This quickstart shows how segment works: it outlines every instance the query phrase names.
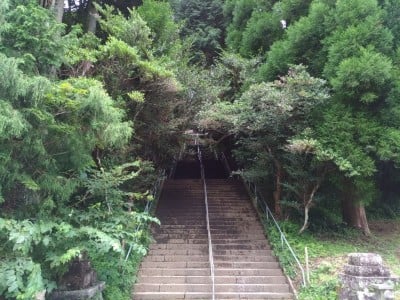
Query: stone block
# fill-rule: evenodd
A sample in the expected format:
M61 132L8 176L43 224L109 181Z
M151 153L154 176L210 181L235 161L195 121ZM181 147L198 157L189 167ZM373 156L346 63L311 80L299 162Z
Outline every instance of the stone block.
M344 266L344 273L348 275L358 276L369 277L386 277L390 276L390 272L388 269L381 265L369 265L371 266L365 265L361 266L355 265L350 265L348 264Z
M78 290L68 291L55 291L50 294L48 299L51 300L103 300L102 293L103 290L105 286L105 282L100 282L88 288Z
M382 259L378 254L370 253L353 253L349 254L349 261L344 267L344 274L340 274L341 285L340 300L387 300L394 299L394 286L398 278L391 275L389 269L383 265Z
M348 256L350 265L359 266L381 266L383 265L383 261L380 255L373 253L350 253Z

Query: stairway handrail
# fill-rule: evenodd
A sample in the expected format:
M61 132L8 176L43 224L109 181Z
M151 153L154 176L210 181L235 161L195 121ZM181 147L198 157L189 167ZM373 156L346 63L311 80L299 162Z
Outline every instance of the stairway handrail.
M241 178L246 185L249 191L255 199L257 205L263 210L268 222L269 218L271 218L280 235L281 243L283 248L284 244L285 244L295 261L301 272L303 285L305 288L306 284L306 279L304 267L303 267L293 249L290 245L286 238L286 237L274 216L262 194L259 191L256 184L245 178L240 174ZM229 167L228 159L222 151L222 158Z
M208 199L207 191L207 187L205 177L204 164L203 166L202 155L200 150L200 146L198 142L198 136L196 136L195 143L196 146L197 144L197 152L200 165L201 177L203 183L204 197L206 212L206 219L208 238L209 257L211 278L212 284L212 300L215 300L215 272L213 256L211 233L209 218Z
M158 199L160 195L163 184L166 178L166 172L163 168L159 173L157 178L153 185L152 189L151 190L152 199L148 199L146 202L145 208L143 212L148 214L151 210L153 205ZM143 224L141 221L140 223L136 225L134 232L136 237L138 233L142 228ZM127 261L132 251L134 245L131 243L124 261Z

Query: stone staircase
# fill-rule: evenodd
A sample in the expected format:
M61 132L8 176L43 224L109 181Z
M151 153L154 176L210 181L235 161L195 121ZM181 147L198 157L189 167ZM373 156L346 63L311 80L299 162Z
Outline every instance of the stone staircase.
M142 263L134 290L133 300L155 299L212 299L212 291L203 187L201 179L166 180L156 213L162 225L153 228L154 243L150 245L149 252ZM239 181L228 179L207 179L210 223L215 271L215 299L293 299L293 295L278 263L272 253L264 234L262 226L245 190Z

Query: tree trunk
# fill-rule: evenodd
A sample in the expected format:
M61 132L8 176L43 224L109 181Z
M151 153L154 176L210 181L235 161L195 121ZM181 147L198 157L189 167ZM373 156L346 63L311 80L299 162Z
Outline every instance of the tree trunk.
M93 151L92 152L92 158L94 161L99 171L103 170L102 169L102 165L100 155L101 157L101 152L100 148L96 145Z
M91 0L88 4L88 7L86 25L87 32L91 32L91 33L95 34L96 31L98 14L97 10L93 4Z
M274 207L274 211L277 217L280 218L282 214L281 207L282 187L281 185L283 173L282 167L280 163L277 159L274 158L273 161L274 161L275 171L275 190L273 193Z
M54 13L57 21L61 23L63 18L64 10L64 0L39 0L38 2L40 6L44 7L44 8L52 10Z
M308 226L309 215L309 211L311 206L311 201L307 203L304 208L304 222L302 227L299 232L299 233L303 233L305 229L306 230Z
M371 233L369 228L367 219L364 205L352 199L345 197L342 203L342 209L343 219L348 225L362 230L365 235L370 235Z
M49 8L51 5L51 1L47 0L39 0L39 5L45 8Z
M64 11L64 0L52 0L54 1L53 5L53 9L55 13L56 17L56 20L60 23L62 23Z
M305 214L304 219L304 223L302 227L299 232L300 233L301 233L306 229L307 229L309 222L309 211L313 204L313 200L315 195L319 188L323 177L322 177L320 181L317 181L315 185L313 186L311 192L307 195L308 194L304 194L303 200L304 206L304 212Z

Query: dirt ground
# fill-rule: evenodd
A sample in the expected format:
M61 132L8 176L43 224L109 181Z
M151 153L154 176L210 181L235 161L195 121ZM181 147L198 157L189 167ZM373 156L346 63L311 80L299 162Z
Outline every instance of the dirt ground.
M395 235L400 235L400 221L396 220L385 220L383 221L370 221L369 224L371 232L375 235L382 235L386 236Z
M383 252L382 254L385 260L385 255L392 255L397 258L397 264L391 268L394 271L400 276L400 220L386 220L384 221L374 221L370 222L370 228L373 235L371 240L372 246L375 245L377 249Z

